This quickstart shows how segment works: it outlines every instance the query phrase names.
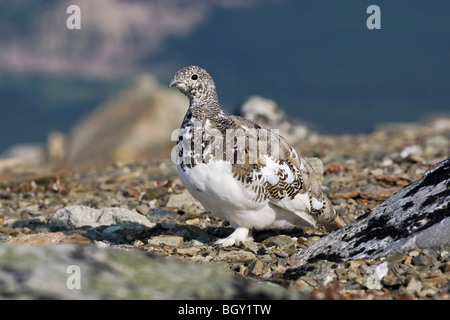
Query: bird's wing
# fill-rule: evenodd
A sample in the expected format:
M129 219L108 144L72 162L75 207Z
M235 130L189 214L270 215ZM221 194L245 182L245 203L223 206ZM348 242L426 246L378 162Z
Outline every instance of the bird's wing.
M301 225L312 228L323 227L329 231L346 225L333 208L329 200L321 188L321 182L315 174L314 169L307 160L299 157L292 146L276 132L262 129L251 128L251 121L241 126L246 128L243 132L247 140L245 144L233 144L235 155L232 170L235 178L241 181L245 187L250 188L255 192L255 201L261 201L268 200L271 205L287 214L292 213L296 215L295 220ZM241 154L245 154L244 161L238 161Z

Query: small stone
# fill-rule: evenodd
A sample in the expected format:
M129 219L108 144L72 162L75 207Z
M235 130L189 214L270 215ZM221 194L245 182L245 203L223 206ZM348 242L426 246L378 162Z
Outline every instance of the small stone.
M288 258L289 256L289 254L287 252L279 250L278 248L273 248L272 252L278 257L283 258Z
M181 245L184 241L183 237L179 236L167 235L162 235L158 236L154 236L148 240L148 244L153 245L159 246L160 245L164 245L168 246L177 247Z
M446 250L444 250L440 252L440 255L441 259L449 259L450 257L450 252Z
M17 236L22 233L18 230L19 229L8 227L4 227L0 228L0 233L2 233L13 237Z
M145 194L142 198L143 200L152 201L156 201L154 200L163 197L167 192L167 188L157 187L156 188L148 189Z
M40 215L41 213L41 212L38 205L30 205L32 206L28 206L23 209L23 212L27 214L34 215Z
M194 198L192 196L187 190L183 190L183 192L179 194L174 194L170 196L165 206L165 207L170 208L183 209L181 210L188 208L192 209L190 212L194 211L194 209L195 208L197 212L204 212L204 210L201 204Z
M358 197L360 193L360 189L355 187L350 187L346 186L339 189L335 192L333 192L330 196L331 199L345 199L354 198Z
M243 250L239 250L227 251L221 250L218 255L214 257L213 261L232 262L239 262L252 261L256 259L256 255L248 251Z
M380 166L384 167L388 167L394 164L393 160L389 158L383 158L382 163L381 161Z
M427 289L423 289L417 294L421 297L432 297L437 293L437 289L431 288L425 288Z
M114 198L110 198L105 201L104 205L108 207L119 207L121 204L118 200Z
M148 203L147 203L149 208L151 209L155 209L157 206L157 202L154 198L153 200L148 201Z
M242 265L239 265L237 269L238 269L237 272L238 270L238 274L243 275L243 276L248 275L248 268L245 266L241 264Z
M111 246L106 242L104 241L100 241L94 240L95 246L98 248L107 248Z
M306 238L304 237L299 237L297 240L297 244L301 246L305 246Z
M194 255L201 250L201 248L196 246L191 246L187 247L180 247L176 248L176 253L183 255L192 256Z
M450 262L446 262L444 266L443 267L443 272L445 273L450 272Z
M318 236L310 236L306 238L304 242L305 245L308 246L320 239L320 237Z
M372 200L380 201L384 201L386 200L401 189L401 187L394 187L384 188L371 186L367 186L361 190L360 196L365 199Z
M369 266L365 263L364 263L358 266L358 268L359 272L364 275L365 273L366 275Z
M77 233L72 233L74 234L67 235L64 239L63 237L62 242L67 243L71 243L84 244L84 245L92 243L91 242L91 240Z
M422 252L421 251L418 255L412 258L412 264L416 266L424 266L432 264L433 260L433 257L429 255L426 255Z
M345 279L345 275L347 274L348 270L346 268L340 267L341 268L337 268L336 267L335 272L339 280Z
M147 212L147 216L150 220L153 217L170 216L174 216L175 214L173 211L164 209L156 208L155 208L148 211Z
M413 145L405 147L400 153L400 155L402 158L406 158L411 156L412 155L418 155L422 153L423 152L421 147L418 145Z
M13 238L12 242L19 243L23 243L31 245L40 245L60 243L66 236L64 233L60 232L51 232L53 233L33 234L21 235L17 237Z
M371 175L376 177L377 176L383 175L384 172L383 169L379 168L371 170L369 172Z
M373 289L380 290L382 287L381 280L387 275L388 271L388 264L387 262L383 262L378 265L374 265L369 267L367 270L368 280L367 278L366 287L369 289Z
M392 273L388 273L388 275L387 275L383 278L382 283L385 286L398 286L402 284L402 282L400 278L396 276Z
M408 284L405 289L408 293L415 294L417 294L418 295L422 289L422 285L419 281L414 278L411 278L408 283Z
M263 262L259 259L256 259L248 268L250 273L254 275L259 276L263 275L265 273L264 266Z
M280 235L276 236L270 237L266 239L261 243L268 247L272 247L273 246L279 249L275 254L283 254L283 253L288 255L291 254L295 253L297 250L295 245L296 241L295 241L290 237L286 235Z
M347 280L350 281L356 280L358 277L358 275L353 271L349 271L347 275Z
M143 215L146 215L149 211L149 207L145 205L140 205L138 206L137 206L135 210L139 213Z
M188 225L199 225L200 223L200 219L198 218L195 218L187 220L184 222Z
M213 237L209 234L198 227L197 226L189 225L181 225L183 226L178 226L172 229L172 232L176 235L181 236L188 239L194 239L203 243L207 243L212 241Z
M261 244L253 241L247 241L243 243L244 248L249 251L259 256L261 256L265 254L265 251Z
M133 246L134 247L139 248L144 246L144 243L140 240L138 239L134 241Z
M298 291L308 295L314 290L314 286L312 286L301 278L297 280L296 280L292 286L293 289L298 290Z

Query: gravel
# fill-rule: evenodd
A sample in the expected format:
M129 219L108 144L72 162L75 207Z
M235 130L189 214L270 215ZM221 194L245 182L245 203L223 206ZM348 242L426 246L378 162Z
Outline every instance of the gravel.
M178 178L175 166L171 162L125 163L78 169L27 168L0 172L0 249L11 243L36 246L26 250L39 250L43 245L66 244L105 250L138 252L163 259L219 267L225 265L227 269L240 277L255 279L263 283L275 283L299 294L318 299L450 299L450 246L440 244L424 249L417 248L378 257L343 260L336 256L318 257L301 265L293 265L292 259L297 253L307 249L326 235L295 228L283 230L255 230L252 240L238 247L216 248L214 241L230 234L232 230L228 223L208 214L186 191ZM370 212L406 185L418 179L435 163L444 160L450 153L450 120L436 119L424 123L395 125L382 127L367 135L349 136L332 136L310 133L296 146L298 153L321 158L324 166L324 187L334 206L347 223ZM448 231L448 226L442 226L443 231Z

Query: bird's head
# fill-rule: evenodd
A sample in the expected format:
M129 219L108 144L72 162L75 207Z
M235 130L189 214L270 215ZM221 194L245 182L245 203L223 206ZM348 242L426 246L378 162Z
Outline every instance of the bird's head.
M191 100L196 98L205 99L217 98L216 94L216 90L214 82L212 78L207 71L197 66L188 66L183 68L176 72L172 80L169 85L169 87L175 86L181 92L185 95Z

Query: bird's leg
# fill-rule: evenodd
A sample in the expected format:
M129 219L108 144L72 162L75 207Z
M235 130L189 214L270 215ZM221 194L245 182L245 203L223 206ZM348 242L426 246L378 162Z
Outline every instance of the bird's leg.
M225 247L236 245L243 243L248 240L252 239L248 237L249 231L249 229L242 227L237 227L234 232L227 237L223 239L220 239L215 242L215 244L220 246Z

